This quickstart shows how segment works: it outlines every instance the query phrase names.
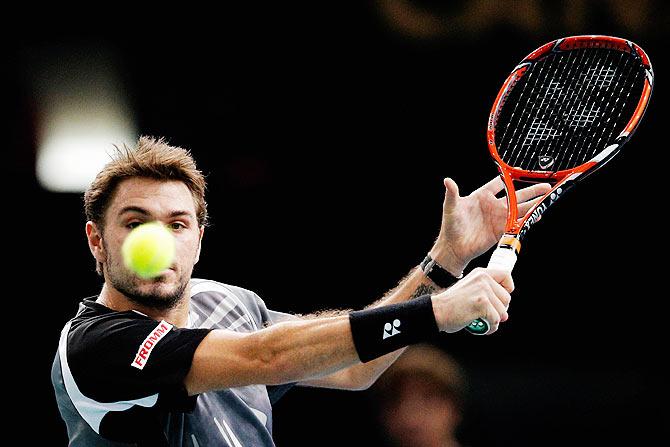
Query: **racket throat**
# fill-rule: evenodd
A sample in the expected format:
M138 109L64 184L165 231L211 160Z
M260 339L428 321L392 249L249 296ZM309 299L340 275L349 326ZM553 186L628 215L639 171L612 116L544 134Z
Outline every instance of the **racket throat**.
M521 243L517 235L509 234L503 235L491 257L488 264L488 268L494 268L504 270L510 272L513 270L519 252L521 247Z

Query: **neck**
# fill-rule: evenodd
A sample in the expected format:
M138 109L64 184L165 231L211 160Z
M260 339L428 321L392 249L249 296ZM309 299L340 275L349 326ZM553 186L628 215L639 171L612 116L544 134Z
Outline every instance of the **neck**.
M164 320L178 327L188 327L188 319L190 298L190 285L186 287L184 294L175 307L168 309L157 309L139 304L131 301L124 295L106 282L105 282L99 296L95 301L113 310L120 312L134 310L146 315L155 320Z

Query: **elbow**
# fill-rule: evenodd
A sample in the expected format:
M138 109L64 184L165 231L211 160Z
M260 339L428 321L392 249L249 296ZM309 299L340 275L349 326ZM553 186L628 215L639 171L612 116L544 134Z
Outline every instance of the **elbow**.
M358 384L351 390L356 391L365 391L371 388L372 386L375 382L375 380L367 380Z
M276 337L267 337L263 330L250 335L254 338L253 343L254 349L252 350L253 362L259 377L259 383L266 385L279 385L299 380L299 372L295 370L295 362L291 362L283 349L275 343Z
M346 390L356 392L365 391L369 389L370 387L370 385L364 384L360 385L353 385L349 387L346 388Z
M352 370L349 370L347 376L346 384L345 389L352 391L364 391L369 389L375 382L377 378L367 376L360 374L356 374L356 371Z

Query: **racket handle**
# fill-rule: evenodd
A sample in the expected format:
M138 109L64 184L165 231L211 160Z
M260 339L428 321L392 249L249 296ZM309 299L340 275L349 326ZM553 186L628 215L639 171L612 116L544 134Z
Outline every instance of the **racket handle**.
M498 247L494 250L487 267L492 268L509 271L510 273L512 271L517 259L516 251L510 247ZM478 318L465 327L466 331L475 335L484 335L490 330L490 323L484 318Z
M486 268L492 268L506 271L511 272L513 269L517 259L517 255L516 251L512 248L508 247L497 247L492 254L492 255Z

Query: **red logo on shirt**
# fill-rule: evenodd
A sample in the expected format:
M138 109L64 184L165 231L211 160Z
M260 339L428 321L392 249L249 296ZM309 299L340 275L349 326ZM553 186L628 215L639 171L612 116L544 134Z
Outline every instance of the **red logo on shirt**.
M172 325L162 320L157 327L149 334L140 346L134 360L130 365L139 369L143 369L154 347L173 327Z

